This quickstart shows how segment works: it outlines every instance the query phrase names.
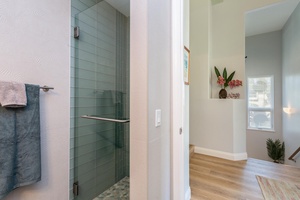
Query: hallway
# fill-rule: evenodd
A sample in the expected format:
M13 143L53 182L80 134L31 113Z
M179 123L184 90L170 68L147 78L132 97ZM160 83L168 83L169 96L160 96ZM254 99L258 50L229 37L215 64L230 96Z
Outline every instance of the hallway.
M250 158L246 161L232 161L194 153L190 160L190 183L192 194L192 200L215 199L221 200L226 199L264 199L255 175L260 175L265 177L298 183L300 183L300 168L284 165L274 163Z

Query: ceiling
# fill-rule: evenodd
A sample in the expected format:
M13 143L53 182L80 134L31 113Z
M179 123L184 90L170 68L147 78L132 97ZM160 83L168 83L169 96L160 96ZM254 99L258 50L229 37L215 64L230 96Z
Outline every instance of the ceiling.
M300 0L286 0L286 1L269 6L257 9L246 13L245 18L245 33L246 37L275 31L281 30L298 4Z
M250 11L246 13L245 18L245 33L246 37L275 31L281 30L294 10L298 4L300 0L286 0L286 1L278 3L265 7ZM107 2L119 11L128 17L130 14L130 0L104 0ZM221 3L225 0L212 0L212 3L215 4Z
M128 17L130 14L130 0L104 0L116 9L123 14Z

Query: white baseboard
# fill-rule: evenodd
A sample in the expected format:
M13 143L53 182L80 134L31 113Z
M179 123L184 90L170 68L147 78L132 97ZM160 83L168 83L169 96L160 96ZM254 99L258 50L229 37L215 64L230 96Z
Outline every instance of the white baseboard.
M191 198L191 188L189 187L187 191L185 193L185 200L190 200Z
M195 153L197 153L212 156L229 160L237 161L240 160L247 160L248 157L246 152L242 153L231 153L225 152L209 149L204 148L200 147L195 147Z

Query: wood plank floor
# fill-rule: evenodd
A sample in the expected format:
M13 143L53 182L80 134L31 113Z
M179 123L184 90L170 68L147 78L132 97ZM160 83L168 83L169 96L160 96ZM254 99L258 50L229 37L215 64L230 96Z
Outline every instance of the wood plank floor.
M264 199L255 175L258 175L280 180L289 181L300 183L300 168L284 165L274 163L250 158L246 161L231 161L213 157L194 153L191 157L190 162L190 183L192 194L192 200L225 200L232 199L247 200L245 199L254 200L262 200Z

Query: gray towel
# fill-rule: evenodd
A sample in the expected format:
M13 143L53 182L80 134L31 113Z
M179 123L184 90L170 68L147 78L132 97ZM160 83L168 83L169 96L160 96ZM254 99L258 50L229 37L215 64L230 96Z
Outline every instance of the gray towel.
M13 82L8 82L0 81L0 104L4 107L22 107L26 106L27 102L25 87L25 84L21 83Z
M39 101L39 86L26 84L27 106L22 108L6 108L0 107L0 200L11 191L21 186L32 184L41 180L41 166L40 131Z

